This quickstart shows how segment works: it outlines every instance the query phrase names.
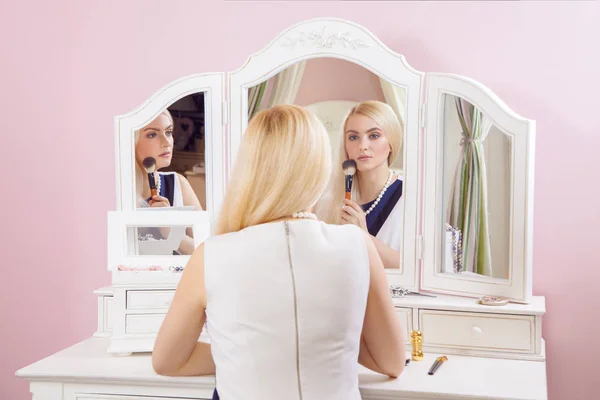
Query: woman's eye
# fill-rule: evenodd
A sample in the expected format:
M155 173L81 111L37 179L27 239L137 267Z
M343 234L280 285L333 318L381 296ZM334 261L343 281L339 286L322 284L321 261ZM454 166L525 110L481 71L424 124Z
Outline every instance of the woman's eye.
M149 133L147 136L147 138L154 138L156 135L156 133Z
M172 136L173 135L173 131L167 131L166 134L168 136Z
M358 137L359 136L353 135L352 135L347 138L351 141L356 140Z
M376 133L374 133L370 135L371 139L378 139L380 136L380 134Z

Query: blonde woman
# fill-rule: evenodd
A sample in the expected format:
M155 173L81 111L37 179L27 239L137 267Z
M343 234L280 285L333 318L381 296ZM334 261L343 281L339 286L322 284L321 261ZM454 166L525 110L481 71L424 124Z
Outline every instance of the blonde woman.
M162 172L157 170L167 167L171 164L173 153L173 133L174 127L173 118L167 109L160 114L148 124L135 132L135 164L137 201L138 207L170 207L193 206L198 210L202 210L201 205L190 184L185 177L175 172ZM143 168L143 160L148 157L153 157L156 161L155 183L159 194L151 197L148 175ZM178 249L179 254L191 254L194 249L190 229ZM161 228L159 232L152 232L163 237L167 236L170 228Z
M338 152L338 160L334 163L329 189L318 204L317 213L322 219L330 223L347 224L354 224L369 234L386 268L399 268L402 239L403 215L402 178L389 169L402 147L403 127L392 108L385 103L377 101L365 101L355 106L350 110L343 123ZM353 180L352 193L352 200L345 200L345 179L341 164L348 159L355 160L357 165Z
M184 271L170 308L157 336L152 357L154 371L164 375L199 375L216 373L216 398L253 400L303 398L307 399L360 400L357 361L367 368L395 378L402 372L405 362L404 340L399 320L395 314L384 269L371 239L354 225L330 225L318 220L311 210L327 185L331 164L330 147L325 129L313 114L298 106L280 105L259 112L253 117L243 138L218 222L218 235L208 239L196 249ZM203 324L207 320L211 344L198 341Z

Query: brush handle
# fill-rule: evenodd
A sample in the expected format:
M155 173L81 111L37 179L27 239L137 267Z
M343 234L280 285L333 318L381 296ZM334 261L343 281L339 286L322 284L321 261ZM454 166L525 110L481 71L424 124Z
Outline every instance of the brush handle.
M148 178L151 196L152 197L156 195L158 195L158 191L156 185L155 177L153 171L152 173L148 173Z
M345 175L345 199L350 200L351 200L351 195L353 180L353 175Z
M443 362L444 361L436 360L428 372L428 375L433 375L442 364Z

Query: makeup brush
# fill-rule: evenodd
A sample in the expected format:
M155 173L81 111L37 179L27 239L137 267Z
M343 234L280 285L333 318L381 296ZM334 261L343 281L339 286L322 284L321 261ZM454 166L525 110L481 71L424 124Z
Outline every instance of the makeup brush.
M151 193L151 197L158 195L154 173L156 169L156 160L152 157L148 157L143 160L143 166L146 171L148 175L149 184Z
M351 201L351 192L353 180L353 177L356 171L357 165L355 161L350 159L351 160L345 160L342 165L342 168L344 172L345 178L345 198Z

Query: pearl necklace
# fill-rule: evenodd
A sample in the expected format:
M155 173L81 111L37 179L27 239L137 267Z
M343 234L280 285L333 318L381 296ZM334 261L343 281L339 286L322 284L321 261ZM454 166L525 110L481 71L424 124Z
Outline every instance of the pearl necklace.
M392 181L393 175L393 171L391 170L390 169L388 178L386 182L386 183L374 202L365 213L365 215L367 215L375 208L382 198L384 194L390 185Z
M160 176L157 171L156 173L155 171L155 177L159 178L157 179L155 178L157 194L160 196L161 185L161 181Z
M317 216L313 213L309 212L296 212L292 214L292 218L303 219L303 218L307 219L311 219L318 220Z

